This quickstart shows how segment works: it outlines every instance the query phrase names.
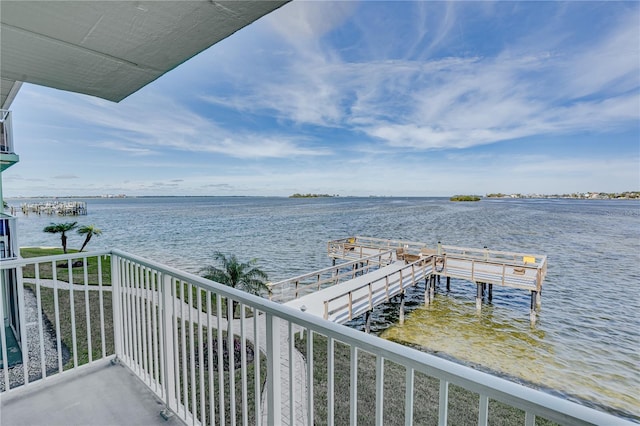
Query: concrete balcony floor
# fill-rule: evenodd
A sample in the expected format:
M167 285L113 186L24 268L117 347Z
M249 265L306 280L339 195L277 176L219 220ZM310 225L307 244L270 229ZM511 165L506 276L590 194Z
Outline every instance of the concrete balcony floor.
M12 393L0 395L0 425L65 425L160 425L164 426L183 425L182 421L174 415L167 420L161 417L160 413L164 407L160 400L126 367L119 365L112 365L108 361L77 372L70 372L59 378L54 378L41 384L37 383L23 389L17 389Z

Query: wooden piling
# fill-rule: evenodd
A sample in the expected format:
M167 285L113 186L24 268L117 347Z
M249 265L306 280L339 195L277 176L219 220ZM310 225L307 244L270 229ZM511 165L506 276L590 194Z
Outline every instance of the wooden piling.
M405 294L406 293L402 292L400 294L400 298L399 317L399 322L401 325L404 324L404 310L405 298Z
M532 325L536 322L536 311L535 307L536 305L537 291L531 291L530 313L530 321Z
M432 275L430 289L429 293L430 301L431 303L434 299L435 293L435 289L436 277Z
M482 287L483 287L482 283L477 283L477 287L476 304L476 308L479 312L481 310L482 300Z
M449 291L450 291L450 285L451 277L447 276L446 281L446 290Z
M371 315L371 312L373 311L367 311L365 314L365 333L370 334Z
M492 301L493 293L493 284L489 284L488 289L488 300L491 301Z

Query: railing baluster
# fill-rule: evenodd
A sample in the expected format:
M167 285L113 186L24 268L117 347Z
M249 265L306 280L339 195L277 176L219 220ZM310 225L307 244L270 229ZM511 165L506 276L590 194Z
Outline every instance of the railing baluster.
M535 426L535 416L532 412L528 411L526 411L525 414L525 426Z
M59 309L58 290L58 286L56 262L52 260L52 274L53 284L54 306L55 325L56 331L56 336L58 367L58 371L60 374L63 370L61 337L60 326L60 314Z
M42 303L41 294L40 271L39 263L35 263L34 267L36 286L36 299L38 328L40 351L40 364L42 379L47 378L46 365L45 351L44 344L44 329L43 324ZM0 318L4 318L0 313ZM1 325L4 327L4 324Z
M185 296L184 292L185 282L182 280L178 280L180 288L179 296L180 310L180 344L181 358L180 358L182 366L181 370L182 376L181 387L184 418L187 418L188 414L188 408L189 404L188 397L188 375L187 370L188 366L186 348L186 329Z
M289 369L288 373L289 375L289 412L290 424L296 424L295 411L295 388L294 386L295 382L294 365L295 367L294 350L294 342L293 325L291 321L288 321L288 347Z
M405 392L405 426L411 426L413 423L413 416L414 394L414 372L413 368L406 367Z
M99 313L100 317L100 328L101 344L102 358L105 358L107 356L106 351L106 340L105 327L104 304L103 278L102 273L102 256L97 256L98 284ZM114 325L114 331L115 329L115 318L111 320ZM113 293L113 276L111 288ZM113 258L110 260L113 261Z
M165 273L161 273L158 284L160 292L161 313L162 317L161 328L159 334L160 345L162 349L160 352L160 362L162 366L161 373L161 379L164 389L164 398L166 410L173 409L177 412L176 394L175 369L175 364L174 353L175 349L174 329L175 322L174 315L174 300L172 296L174 285L172 277ZM165 415L169 413L165 410Z
M135 276L134 281L135 290L133 294L134 302L134 316L133 320L135 324L134 335L136 343L136 361L137 371L140 377L144 377L145 368L144 367L143 342L144 337L142 321L141 308L142 297L141 292L141 281L140 277L141 265L136 263L134 266L134 272Z
M213 308L211 296L211 291L207 290L206 291L207 328L207 354L208 376L209 400L209 422L211 425L215 425L215 415L216 411L215 404L214 369L213 364L213 325L212 321L213 313Z
M488 422L488 404L489 400L487 396L483 394L480 394L479 403L479 405L478 426L487 426Z
M186 287L188 292L188 311L189 309L188 318L189 318L188 327L184 330L188 331L189 337L189 360L190 380L191 384L190 388L191 400L191 407L190 407L192 418L192 422L194 426L196 425L197 418L196 395L196 376L195 355L196 349L194 336L195 332L193 294L193 288L191 284L186 283Z
M446 426L448 421L448 388L449 382L443 379L440 380L439 395L439 415L438 422L439 426Z
M259 343L260 339L259 320L259 312L255 306L252 310L253 314L254 344L254 406L255 422L256 426L260 426L262 418L261 413L262 413L261 406L261 387L262 385L260 375L260 354Z
M352 344L350 348L350 425L357 425L357 416L358 410L357 406L358 396L358 352L357 347Z
M4 307L5 303L4 296L4 291L0 290L0 319L2 319L2 324L0 324L0 346L3 360L8 360L7 347L7 337L5 329L4 318ZM3 376L4 392L9 391L11 387L8 366L8 362L3 362ZM3 275L6 271L0 271Z
M220 419L220 425L225 425L225 400L224 396L225 394L224 389L225 389L223 357L223 337L221 320L222 322L222 298L220 294L216 294L217 322L217 338L218 370L219 407L218 411Z
M335 403L334 380L335 369L334 354L334 340L332 337L328 337L327 342L327 367L328 371L327 384L327 402L328 406L327 415L327 425L331 426L334 424L335 412Z
M241 378L242 400L242 408L241 412L242 416L242 422L243 426L248 426L248 401L247 378L247 360L246 351L247 347L246 340L245 317L245 305L240 302L240 324L241 358Z
M122 276L123 278L122 287L123 315L122 314L123 321L123 330L125 338L124 342L125 344L124 351L126 359L133 365L133 334L131 326L131 294L132 290L131 285L131 277L130 260L123 260L121 265L122 269ZM131 366L132 370L135 366Z
M149 287L150 291L151 333L151 346L153 365L153 369L151 373L153 375L154 391L162 396L162 386L164 383L160 373L161 367L161 362L159 346L160 331L159 316L162 302L161 297L162 294L160 290L159 281L160 277L157 271L151 270Z
M87 259L85 256L83 259L83 277L84 281L85 303L85 310L87 333L87 338L88 360L89 364L93 362L91 331L90 304L89 289L88 278L87 263Z
M150 316L147 315L148 311L148 269L142 265L141 270L140 296L141 312L142 344L142 349L144 369L144 377L147 383L151 383L152 378L151 371L151 365L149 345L150 343Z
M267 398L268 426L278 426L282 424L281 407L281 385L280 352L281 348L280 341L281 334L280 319L267 311L266 314L266 328L267 334L266 338L267 356Z
M205 401L205 378L204 374L205 370L204 353L205 344L203 338L203 319L202 291L199 287L195 287L197 294L196 302L198 315L197 319L198 339L198 358L200 402L200 421L202 424L206 424ZM209 312L207 308L207 317Z
M68 281L69 289L70 311L72 337L73 363L73 369L77 368L78 364L78 353L77 338L76 327L75 308L74 293L73 274L72 267L73 259L67 259Z
M307 410L308 420L307 425L314 425L314 369L313 338L314 332L308 328L307 331L307 343L306 347L307 353L306 360L307 358L307 373L306 371L307 379Z
M383 426L384 422L383 418L384 408L384 358L380 355L376 355L376 401L375 418L375 422L376 426Z
M229 386L229 390L230 422L231 426L235 426L236 422L236 409L235 405L236 403L235 380L235 353L234 322L234 309L235 301L232 299L228 299L227 308L227 321L228 329L227 334L228 356L228 362L229 366L228 370Z

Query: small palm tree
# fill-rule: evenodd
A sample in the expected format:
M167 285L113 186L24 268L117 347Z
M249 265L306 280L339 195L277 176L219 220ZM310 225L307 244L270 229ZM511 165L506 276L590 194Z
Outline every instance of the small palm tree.
M98 236L102 234L101 230L93 225L85 225L80 227L76 232L80 235L86 235L85 239L79 251L82 252L85 247L91 239L93 235Z
M266 283L268 277L266 273L254 266L258 260L253 259L248 262L243 263L239 261L235 255L227 256L220 252L214 253L214 259L219 263L219 267L210 265L202 269L203 277L222 284L248 292L255 295L259 295L264 291L268 290Z
M52 233L54 234L61 233L61 239L63 251L66 255L67 251L67 239L66 232L73 230L77 227L77 222L68 222L66 223L60 223L58 224L52 223L44 228L43 231L47 233Z
M239 261L235 255L227 256L220 252L216 252L213 257L218 263L220 267L209 265L202 269L203 277L211 280L255 295L259 295L264 291L269 290L266 281L268 278L267 274L254 266L257 260L253 259L248 262L243 263ZM235 308L236 302L232 300L228 317L235 316ZM231 330L231 321L229 321L229 330Z

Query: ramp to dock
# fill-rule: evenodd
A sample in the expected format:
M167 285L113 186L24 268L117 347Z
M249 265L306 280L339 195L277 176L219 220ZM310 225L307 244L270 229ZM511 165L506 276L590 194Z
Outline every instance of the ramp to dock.
M430 276L432 272L432 262L425 259L421 259L415 262L407 264L403 261L395 261L389 265L338 284L304 296L286 303L287 305L337 323L344 323L371 310L377 305L385 302L409 288L416 285L419 281Z

